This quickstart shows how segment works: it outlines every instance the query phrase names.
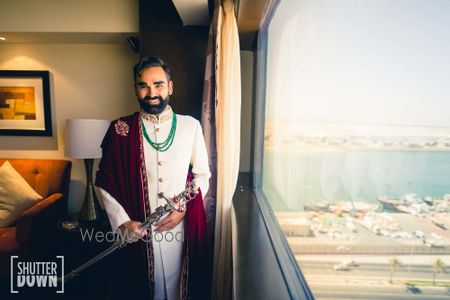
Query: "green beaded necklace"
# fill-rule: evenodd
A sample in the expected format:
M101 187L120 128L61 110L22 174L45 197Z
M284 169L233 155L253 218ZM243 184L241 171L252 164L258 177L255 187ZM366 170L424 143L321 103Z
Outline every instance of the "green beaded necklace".
M156 151L163 152L167 151L171 146L173 142L176 130L176 126L177 122L176 115L177 114L173 113L171 129L167 138L164 142L158 143L152 141L148 135L145 126L143 122L142 121L143 130L143 134L146 139L148 142Z

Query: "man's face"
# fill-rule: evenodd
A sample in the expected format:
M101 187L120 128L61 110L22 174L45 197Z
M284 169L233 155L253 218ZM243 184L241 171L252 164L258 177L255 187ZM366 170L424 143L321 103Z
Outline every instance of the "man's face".
M148 113L153 114L159 114L164 110L169 102L169 95L171 95L173 90L173 85L172 81L168 81L163 68L159 67L151 67L143 69L135 80L135 91L141 108Z

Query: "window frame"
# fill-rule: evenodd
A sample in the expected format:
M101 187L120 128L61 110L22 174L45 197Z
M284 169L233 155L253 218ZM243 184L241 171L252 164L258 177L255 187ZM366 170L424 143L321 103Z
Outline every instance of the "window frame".
M287 240L281 229L267 198L262 189L262 176L264 152L265 107L266 103L267 58L268 42L268 28L279 4L281 0L274 0L269 4L264 18L258 32L254 62L255 77L254 86L253 125L252 131L253 143L253 161L252 182L254 195L262 216L268 235L287 287L292 299L315 299L289 245Z

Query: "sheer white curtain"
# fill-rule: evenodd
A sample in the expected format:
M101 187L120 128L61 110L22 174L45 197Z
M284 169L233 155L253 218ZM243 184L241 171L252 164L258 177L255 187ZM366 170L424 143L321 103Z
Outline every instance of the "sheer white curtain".
M229 299L231 294L231 244L231 210L232 198L236 187L239 168L240 144L240 121L241 99L240 54L237 24L234 12L234 5L232 1L225 0L219 9L216 42L216 108L215 112L216 122L217 166L217 187L214 262L213 283L212 287L213 299Z

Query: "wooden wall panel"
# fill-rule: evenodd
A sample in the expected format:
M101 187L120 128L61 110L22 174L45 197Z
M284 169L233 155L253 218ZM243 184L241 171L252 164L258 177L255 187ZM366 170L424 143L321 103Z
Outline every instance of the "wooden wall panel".
M161 58L167 62L171 70L174 89L170 104L177 113L190 115L200 120L204 72L209 28L206 26L189 26L183 27L182 22L172 2L165 0L140 0L140 35L141 45L140 56L156 56Z

